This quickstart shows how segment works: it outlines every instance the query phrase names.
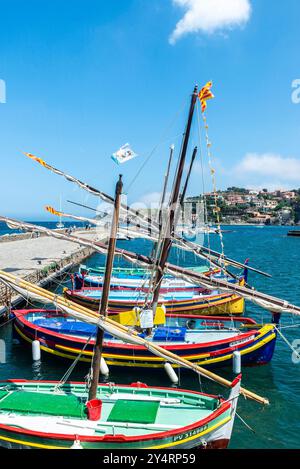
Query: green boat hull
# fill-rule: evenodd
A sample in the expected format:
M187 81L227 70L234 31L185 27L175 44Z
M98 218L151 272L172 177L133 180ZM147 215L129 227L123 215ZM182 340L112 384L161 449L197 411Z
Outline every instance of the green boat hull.
M99 385L97 398L100 399L102 407L100 420L94 422L88 418L86 407L87 396L85 383L66 383L56 390L57 382L45 382L14 380L0 383L0 446L8 448L70 449L76 446L85 449L174 449L206 447L211 448L226 448L229 442L234 419L239 383L234 387L235 398L228 401L223 400L216 396L211 396L200 393L175 389L149 387L140 383L125 386L107 385Z

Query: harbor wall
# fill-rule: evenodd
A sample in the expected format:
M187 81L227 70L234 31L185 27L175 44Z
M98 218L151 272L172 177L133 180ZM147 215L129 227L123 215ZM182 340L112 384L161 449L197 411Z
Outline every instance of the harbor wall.
M61 278L75 266L79 264L95 252L92 248L88 247L80 246L69 241L63 241L52 238L48 236L41 236L35 239L29 234L20 234L7 237L7 241L2 239L0 242L0 269L17 276L32 283L46 288ZM22 297L13 292L0 281L0 318L6 317L9 313L10 309L21 305L25 301ZM82 233L81 235L88 239L94 239L95 235L95 231L92 233ZM100 236L102 241L106 241L106 236Z

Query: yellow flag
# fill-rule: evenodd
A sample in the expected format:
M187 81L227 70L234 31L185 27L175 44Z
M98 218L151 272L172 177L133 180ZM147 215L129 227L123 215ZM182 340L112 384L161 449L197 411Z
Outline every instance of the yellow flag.
M62 216L62 213L58 211L56 211L53 207L49 206L45 206L45 209L50 213L54 215L61 216Z
M43 166L47 168L49 168L49 166L45 161L40 158L39 158L34 155L33 154L24 152L25 155L30 158L34 160Z
M201 109L203 114L206 109L207 107L207 100L215 98L211 90L213 83L210 81L201 89L198 95L199 99L201 103Z

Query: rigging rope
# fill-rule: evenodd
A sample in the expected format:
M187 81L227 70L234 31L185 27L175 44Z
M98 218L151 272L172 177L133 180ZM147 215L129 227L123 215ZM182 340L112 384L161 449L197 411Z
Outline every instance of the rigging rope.
M183 111L186 105L186 100L183 100L182 104L178 110L174 115L170 123L163 132L157 144L155 145L146 158L146 160L144 161L134 177L124 191L124 193L128 193L132 186L135 182L144 168L151 158L157 149L165 140L170 130L174 125L178 117ZM180 135L179 133L176 137Z
M200 113L199 104L198 102L196 107L197 111L197 117L198 131L200 160L201 167L202 187L203 198L204 220L204 226L210 227L209 226L208 214L207 205L207 200L205 194L205 188L204 167L203 160L202 141L201 136L200 117ZM211 269L213 268L211 256L210 251L211 251L210 236L209 228L208 227L207 233L208 249L209 251L208 256L209 264L209 268Z
M293 352L298 359L300 359L300 355L299 353L286 338L283 334L278 327L275 327L275 328L278 333L282 338L284 341Z
M60 381L56 384L54 388L54 392L59 392L61 387L62 386L66 383L69 377L73 371L81 357L85 350L88 344L92 338L93 336L93 334L91 334L81 351L62 377Z
M205 134L207 153L210 171L211 173L213 187L214 203L214 212L216 216L217 226L221 247L221 252L220 263L223 268L224 273L225 271L225 263L224 244L223 235L221 230L220 221L220 209L218 205L218 198L216 185L215 170L213 167L213 156L211 150L212 144L209 138L208 131L208 126L206 117L204 113L202 113L203 123L204 121Z

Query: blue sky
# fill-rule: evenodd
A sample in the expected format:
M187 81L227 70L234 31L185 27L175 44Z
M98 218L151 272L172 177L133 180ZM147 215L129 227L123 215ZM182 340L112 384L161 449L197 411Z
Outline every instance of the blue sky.
M117 0L75 0L71 2L27 0L0 0L0 78L6 82L6 104L0 102L1 214L40 219L49 218L42 209L45 204L58 206L60 193L64 201L64 209L76 211L65 202L69 198L95 206L97 201L57 176L51 174L22 155L22 150L34 153L54 165L112 194L117 176L122 171L129 202L154 200L161 189L170 144L174 142L178 151L188 108L189 97L195 83L202 85L212 78L216 99L210 102L207 113L215 161L217 185L220 189L232 185L279 187L300 187L300 105L292 102L292 82L300 77L299 31L300 5L299 0L287 0L284 4L270 0ZM129 141L139 157L119 167L110 158L111 153ZM199 194L202 190L200 164L198 160L190 185L189 194ZM189 151L197 141L196 124ZM211 190L211 182L206 170L206 190ZM143 164L143 169L134 184L130 184ZM147 157L156 149L147 163Z

